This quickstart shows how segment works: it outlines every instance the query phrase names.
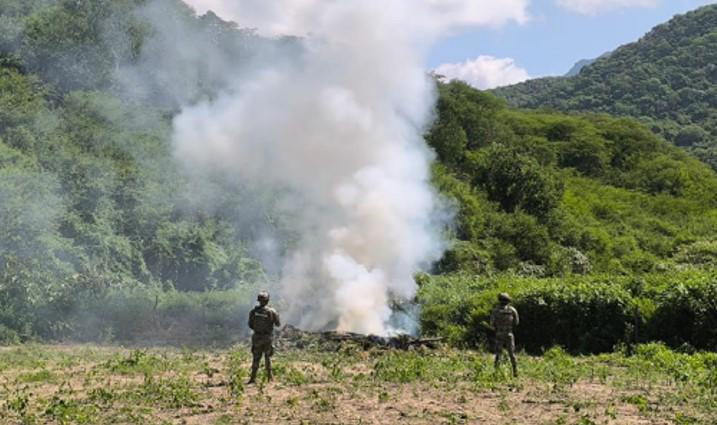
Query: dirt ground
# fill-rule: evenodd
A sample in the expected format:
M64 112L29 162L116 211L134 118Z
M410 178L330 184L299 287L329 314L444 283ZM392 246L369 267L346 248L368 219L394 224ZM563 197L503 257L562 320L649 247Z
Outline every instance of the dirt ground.
M689 405L662 405L676 390L653 381L622 385L594 377L580 377L565 385L530 377L510 378L504 373L472 380L456 358L448 369L444 360L434 354L435 364L423 364L423 376L381 375L376 373L377 363L386 355L380 353L334 354L294 352L275 356L276 380L245 385L250 361L244 347L216 352L195 352L159 349L140 351L109 347L65 346L42 346L25 351L21 348L0 348L0 424L42 423L213 424L567 424L587 425L591 424L630 425L636 424L711 423L698 415L682 415L681 410L690 411ZM491 363L488 355L477 354L471 361ZM405 363L420 360L416 355L406 358ZM394 364L402 367L403 358L397 357ZM415 373L410 368L400 373ZM681 422L681 417L693 419Z

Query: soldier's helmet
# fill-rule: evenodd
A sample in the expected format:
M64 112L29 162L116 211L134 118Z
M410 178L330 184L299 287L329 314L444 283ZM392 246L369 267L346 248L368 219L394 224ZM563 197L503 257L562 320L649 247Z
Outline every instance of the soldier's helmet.
M265 291L260 291L257 296L257 301L262 302L268 302L270 297L268 291L263 290Z
M500 303L509 303L512 301L510 296L506 293L500 293L497 298Z

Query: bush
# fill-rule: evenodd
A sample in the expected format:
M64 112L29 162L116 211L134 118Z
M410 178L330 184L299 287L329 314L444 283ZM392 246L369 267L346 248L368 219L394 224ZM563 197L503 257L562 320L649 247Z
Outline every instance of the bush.
M0 323L0 346L5 345L11 345L20 343L20 338L18 334L13 330L8 328Z
M524 211L538 217L544 217L551 211L558 206L564 190L563 185L558 176L551 168L542 166L533 158L523 154L513 147L498 145L493 145L471 157L471 172L475 184L484 188L490 199L500 204L501 208L507 212Z
M671 285L667 287L657 295L657 308L651 324L651 335L653 339L663 341L675 348L685 344L702 349L717 350L717 277L713 274L706 277L696 278L689 276L683 280L679 279Z
M630 295L624 288L610 282L578 281L567 284L556 280L550 280L544 285L538 286L516 295L514 304L523 318L523 324L516 329L516 336L525 349L531 352L537 352L556 345L566 347L569 351L586 353L605 352L612 350L616 344L629 338L630 325L635 319L635 309Z
M203 293L153 290L149 289L117 290L98 296L87 296L79 301L71 314L61 319L72 325L64 334L63 337L86 341L109 340L114 342L131 343L140 343L147 341L177 345L212 344L228 344L249 333L246 323L249 312L253 305L253 294L256 289L247 287L242 289L201 292Z
M455 345L478 346L489 342L490 330L487 323L498 293L510 292L521 317L521 324L516 329L517 345L530 352L539 352L559 345L573 353L593 353L610 351L616 346L652 341L661 341L672 347L717 350L717 275L697 270L687 272L646 274L643 278L626 277L572 276L562 279L543 279L510 275L506 274L492 277L468 275L435 276L424 280L419 292L419 300L422 305L421 325L424 333L442 335Z

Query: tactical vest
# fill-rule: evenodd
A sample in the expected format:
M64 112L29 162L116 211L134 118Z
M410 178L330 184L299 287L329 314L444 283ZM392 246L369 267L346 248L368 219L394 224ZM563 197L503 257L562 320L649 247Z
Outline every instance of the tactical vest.
M495 317L495 328L496 332L501 333L511 333L513 330L514 318L513 309L509 306L495 308L496 309L494 313Z
M265 335L271 335L273 331L275 320L273 312L269 309L260 307L256 307L253 312L253 329L256 334Z

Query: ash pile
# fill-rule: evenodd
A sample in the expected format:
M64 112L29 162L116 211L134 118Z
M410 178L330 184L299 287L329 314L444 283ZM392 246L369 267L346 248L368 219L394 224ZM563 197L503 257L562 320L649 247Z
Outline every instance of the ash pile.
M409 350L422 347L432 349L436 349L440 344L443 338L426 338L414 337L407 334L400 334L393 336L366 335L357 333L332 331L316 332L304 331L288 324L275 334L275 345L281 349L313 349L321 351L337 351L348 345L358 347L364 350L377 349L386 349Z

